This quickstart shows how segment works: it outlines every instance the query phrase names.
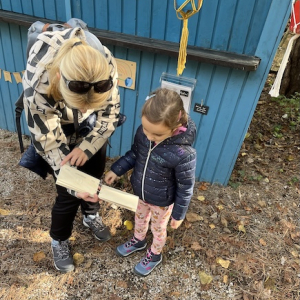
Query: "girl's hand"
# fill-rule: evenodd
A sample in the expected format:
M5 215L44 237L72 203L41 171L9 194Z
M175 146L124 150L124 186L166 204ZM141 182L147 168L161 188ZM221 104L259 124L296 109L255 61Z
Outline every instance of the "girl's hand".
M95 202L93 203L100 201L101 201L98 197L97 193L96 195L95 193L92 197L89 193L85 192L77 192L76 195L77 197L82 199L88 202Z
M183 220L176 220L172 218L171 221L170 226L174 229L176 229L182 224Z
M108 171L105 176L105 179L104 179L107 184L110 185L114 182L117 177L117 175L112 171Z
M79 148L74 148L63 160L61 163L61 167L62 166L69 161L70 165L73 166L83 166L86 162L88 159L87 155Z

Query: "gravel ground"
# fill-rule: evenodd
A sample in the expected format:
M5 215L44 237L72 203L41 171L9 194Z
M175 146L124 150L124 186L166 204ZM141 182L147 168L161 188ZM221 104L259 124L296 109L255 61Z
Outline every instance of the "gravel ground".
M71 240L76 265L75 272L61 274L53 267L49 233L51 210L55 196L55 187L52 177L44 180L18 165L20 155L17 134L0 129L0 299L46 299L73 300L77 299L104 300L138 299L153 300L215 300L258 300L262 299L283 300L300 300L299 239L299 162L300 138L288 124L289 120L282 117L285 113L264 94L261 99L249 130L249 134L239 154L229 185L225 187L197 182L187 217L180 228L175 231L169 230L167 243L164 249L162 263L148 277L140 278L133 274L133 267L145 253L136 253L127 258L120 258L115 253L115 247L133 235L123 224L125 220L134 221L134 214L129 211L104 204L99 212L112 232L112 239L101 245L82 224L82 216L78 211ZM274 124L281 123L283 136L274 137ZM119 188L129 191L128 178L121 178ZM108 159L107 168L113 161ZM151 233L147 238L151 243ZM30 144L27 138L25 145Z

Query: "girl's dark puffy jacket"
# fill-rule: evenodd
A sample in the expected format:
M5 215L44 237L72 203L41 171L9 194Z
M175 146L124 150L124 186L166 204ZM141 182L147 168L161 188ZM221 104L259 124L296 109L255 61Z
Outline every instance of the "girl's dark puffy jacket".
M174 207L172 213L172 217L177 220L182 220L185 216L193 193L193 189L195 181L196 151L192 146L196 135L196 128L194 123L189 117L187 130L180 134L170 137L155 145L149 141L143 131L142 125L138 128L135 136L134 143L129 151L112 165L111 170L120 177L128 171L133 168L133 172L131 176L131 183L133 188L134 194L146 202L154 205L163 207L168 206L174 203Z

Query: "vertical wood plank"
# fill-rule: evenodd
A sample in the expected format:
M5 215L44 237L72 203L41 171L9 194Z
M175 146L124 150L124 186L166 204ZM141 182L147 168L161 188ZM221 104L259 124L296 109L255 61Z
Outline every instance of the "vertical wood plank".
M46 18L52 20L57 20L56 8L56 4L55 1L51 0L47 0L49 1L44 1L45 17Z
M38 17L45 18L44 1L45 0L32 0L33 12L34 16Z
M108 30L108 1L110 0L102 0L100 1L96 1L95 4L95 16L96 16L95 20L95 24L96 28L102 29L104 30Z
M229 38L232 31L232 26L236 9L237 4L237 0L228 0L226 1L219 1L219 4L217 8L217 13L215 21L214 33L212 39L211 47L214 49L222 50L226 51L227 50Z
M150 20L152 13L152 1L146 1L142 3L141 1L138 1L137 5L137 35L139 36L146 37L150 37L151 33L151 20Z
M83 1L81 5L81 17L88 25L88 27L95 27L95 13L94 0L90 0L88 1Z
M135 22L137 15L136 17L137 11L137 1L139 0L129 0L125 2L124 2L122 6L122 32L128 34L136 35L136 22Z
M244 2L238 1L237 6L236 12L234 16L234 19L232 27L232 32L229 38L227 50L231 52L239 53L243 53L247 37L247 35L250 24L252 17L255 1L253 0L252 1L248 1Z
M108 29L109 30L111 31L122 32L122 9L123 1L117 0L109 0L108 5L109 10Z
M207 48L211 48L212 42L212 38L214 30L215 23L217 12L218 5L219 1L218 0L210 1L206 1L204 0L203 3L202 7L199 13L199 18L198 29L195 36L195 46L197 46Z
M1 126L5 126L2 128L12 131L16 131L14 120L14 114L13 99L17 100L18 92L17 85L12 75L11 81L13 82L5 81L3 77L1 80L1 110L2 114L1 121ZM13 53L13 49L11 35L15 34L14 29L11 29L9 25L1 22L0 33L1 39L3 42L1 46L0 55L0 69L10 72L16 71Z
M32 2L30 1L23 1L22 4L22 12L25 14L29 15L33 15L33 9Z
M0 3L1 9L5 10L12 11L12 7L11 2L10 0L2 0Z

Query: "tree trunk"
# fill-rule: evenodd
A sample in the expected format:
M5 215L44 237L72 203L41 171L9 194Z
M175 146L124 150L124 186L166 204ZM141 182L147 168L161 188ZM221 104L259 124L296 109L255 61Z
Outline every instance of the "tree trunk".
M300 93L300 36L294 43L293 48L290 53L289 62L288 62L285 70L283 75L279 93L280 95L284 95L288 97L295 94L295 92L296 92Z

